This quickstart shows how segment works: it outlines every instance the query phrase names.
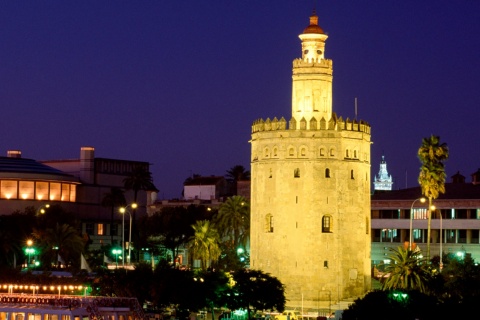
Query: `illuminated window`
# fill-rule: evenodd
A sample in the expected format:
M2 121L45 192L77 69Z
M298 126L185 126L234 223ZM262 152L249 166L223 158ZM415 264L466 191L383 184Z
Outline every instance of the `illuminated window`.
M11 180L2 180L0 185L1 193L1 198L4 199L17 199L17 195L18 193L17 188L18 184L17 181Z
M56 200L56 201L60 200L61 194L61 184L59 183L52 183L54 182L50 183L50 191L49 200Z
M332 217L329 215L324 215L322 218L322 233L331 233L332 231Z
M71 202L75 202L76 200L76 185L72 184L70 190L70 200Z
M100 224L102 223L98 224L97 225L97 234L99 235L103 235L105 234L104 225L105 224Z
M49 187L48 182L36 182L36 187L35 194L36 194L35 198L38 200L43 200L48 199L48 197Z
M62 184L61 187L62 188L61 195L61 201L69 201L70 199L70 185L68 184Z
M20 199L34 199L34 182L32 181L20 181L19 184L19 193Z

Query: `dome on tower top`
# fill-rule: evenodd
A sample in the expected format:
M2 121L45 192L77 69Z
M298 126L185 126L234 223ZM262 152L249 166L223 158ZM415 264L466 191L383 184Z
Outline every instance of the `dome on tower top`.
M303 32L303 34L313 34L311 33L318 34L324 34L324 32L322 28L318 25L318 17L314 11L312 15L310 17L310 25L305 28Z

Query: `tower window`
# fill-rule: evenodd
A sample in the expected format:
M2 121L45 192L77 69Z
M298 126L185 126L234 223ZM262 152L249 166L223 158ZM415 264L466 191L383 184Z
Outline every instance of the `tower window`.
M307 149L303 148L301 150L301 156L305 156L306 154L306 150Z
M294 154L294 148L290 148L289 151L289 156L292 156L293 158Z
M297 167L294 171L294 178L300 178L300 169L298 168Z
M327 168L325 170L325 178L330 178L330 170L331 169Z
M346 156L348 159L349 155L349 151L347 148L346 152Z
M276 148L274 148L273 152L273 156L276 157L277 157L277 155L278 149Z
M267 148L266 147L264 157L267 158L269 157L269 149Z
M334 154L334 149L332 149L334 148L330 149L330 156L332 156L333 158Z
M351 175L351 179L354 179L354 170L351 170L350 175Z
M320 155L322 158L325 154L325 152L324 148L321 148L320 151Z
M324 215L322 218L322 233L331 233L332 231L332 217L329 215Z
M358 151L354 150L354 158L357 158L357 152Z
M271 214L267 214L266 216L266 220L265 231L268 233L273 233L274 229L273 222L273 215Z

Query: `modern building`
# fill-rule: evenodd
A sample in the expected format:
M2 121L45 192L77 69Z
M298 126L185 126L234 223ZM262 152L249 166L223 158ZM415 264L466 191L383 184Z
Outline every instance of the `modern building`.
M311 308L327 307L330 302L363 295L371 288L370 233L370 165L370 125L361 120L338 117L332 109L332 60L325 59L325 45L327 35L318 23L318 17L314 12L310 17L310 23L300 35L302 57L293 61L292 88L292 115L288 123L284 118L260 119L253 123L251 141L251 228L250 268L262 270L278 278L286 287L287 306Z
M374 190L377 191L388 191L392 190L393 182L392 176L388 174L387 168L387 164L383 155L382 154L382 159L380 163L380 167L378 175L375 175L374 184Z
M129 216L125 217L116 208L112 224L111 217L112 208L102 205L102 201L106 194L110 192L112 187L124 189L124 179L132 172L133 168L140 166L149 172L149 162L98 158L94 158L94 147L82 147L80 151L80 158L76 159L40 161L22 158L21 151L13 150L7 152L7 157L0 157L0 215L10 214L16 211L23 211L28 207L32 207L38 210L44 209L47 204L59 204L67 211L74 213L82 223L81 233L88 236L91 241L90 248L97 249L104 245L112 243L112 235L114 243L120 244L122 240L122 224L128 229ZM146 207L154 201L157 190L140 190L137 196L138 207L136 211L137 219L146 214ZM132 203L135 198L132 190L124 190L127 203Z
M442 251L444 255L452 253L457 254L469 253L476 261L480 261L480 184L480 170L473 174L471 183L465 182L465 177L458 173L451 177L451 182L445 184L446 192L433 201L435 209L432 213L431 228L430 257L439 256ZM372 197L371 201L372 215L372 240L372 265L379 265L387 260L392 248L396 249L400 246L408 246L411 238L413 246L417 247L427 255L428 201L423 203L419 200L422 196L421 187L414 187L405 189L376 193Z

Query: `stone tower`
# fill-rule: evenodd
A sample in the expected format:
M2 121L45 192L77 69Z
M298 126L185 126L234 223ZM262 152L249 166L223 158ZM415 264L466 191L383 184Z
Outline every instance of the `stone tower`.
M387 168L387 164L383 155L382 154L382 159L380 163L380 167L378 175L375 176L374 183L374 190L383 191L391 191L392 189L393 181L392 177L388 173Z
M362 295L370 289L371 281L370 255L371 251L370 224L370 126L367 122L340 118L332 110L332 61L325 58L325 44L327 36L318 24L318 17L314 12L310 18L310 23L300 35L303 57L293 61L292 89L292 119L287 122L284 118L260 119L253 122L251 142L251 226L250 263L251 269L260 269L278 278L286 287L287 307L325 308L339 300Z

